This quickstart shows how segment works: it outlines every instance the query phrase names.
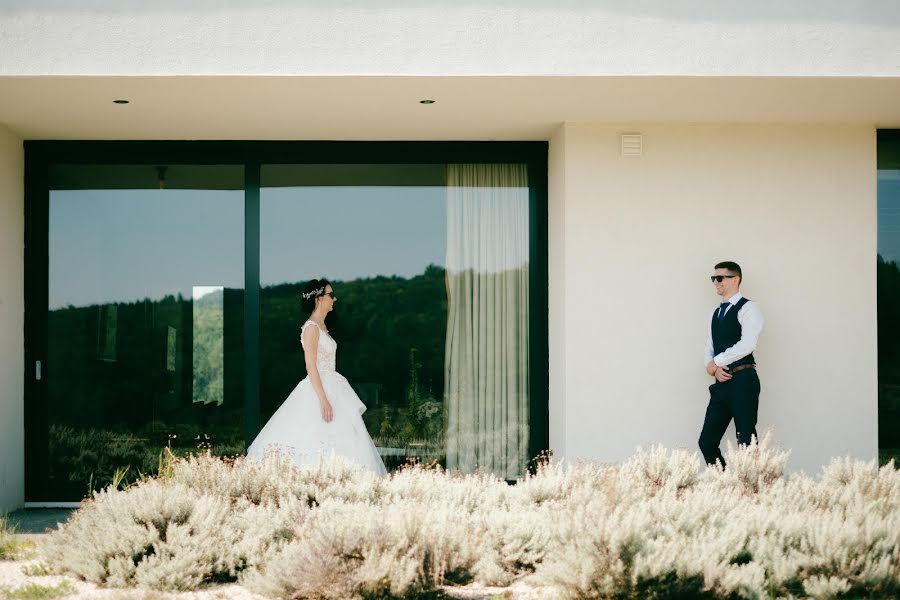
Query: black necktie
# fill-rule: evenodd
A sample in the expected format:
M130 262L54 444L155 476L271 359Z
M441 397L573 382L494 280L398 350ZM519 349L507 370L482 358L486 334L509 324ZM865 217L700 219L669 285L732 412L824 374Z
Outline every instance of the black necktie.
M727 309L730 304L730 302L724 302L720 304L720 307L718 316L718 320L721 321L724 317L725 313Z

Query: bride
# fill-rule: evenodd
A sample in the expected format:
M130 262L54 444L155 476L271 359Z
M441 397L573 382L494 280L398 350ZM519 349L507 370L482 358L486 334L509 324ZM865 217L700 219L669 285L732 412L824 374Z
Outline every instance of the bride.
M329 334L324 321L336 301L332 285L325 279L309 281L303 288L301 306L309 318L302 326L300 335L308 376L298 384L264 427L247 451L248 458L261 459L270 451L282 452L292 457L297 466L316 464L322 457L336 455L354 462L378 475L386 475L385 467L361 417L366 408L345 378L334 370L337 344Z

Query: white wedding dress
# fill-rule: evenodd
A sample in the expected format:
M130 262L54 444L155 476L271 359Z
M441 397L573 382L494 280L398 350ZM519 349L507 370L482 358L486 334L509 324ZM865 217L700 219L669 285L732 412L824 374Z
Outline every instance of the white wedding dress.
M327 398L333 408L333 420L327 423L322 418L319 399L309 378L303 378L260 432L247 451L248 458L260 460L269 452L281 452L291 457L298 466L318 464L319 460L333 455L347 459L381 476L386 474L385 466L363 422L362 416L366 408L346 379L335 370L337 344L328 333L320 329L316 364ZM308 321L301 327L301 345L303 332L308 327L318 327L313 321Z

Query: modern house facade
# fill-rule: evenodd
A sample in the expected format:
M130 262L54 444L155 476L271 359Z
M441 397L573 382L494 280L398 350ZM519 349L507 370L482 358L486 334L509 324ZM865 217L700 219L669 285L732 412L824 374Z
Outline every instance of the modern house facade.
M125 448L107 460L131 467L162 447L221 443L236 452L302 375L295 298L300 281L320 275L332 277L342 307L338 362L368 406L369 426L387 456L436 451L450 468L485 468L511 479L543 448L566 460L620 461L652 443L695 449L708 397L702 359L710 315L718 301L707 279L716 261L735 260L744 268L743 292L761 305L767 322L756 353L761 381L760 430L774 426L774 442L791 449L790 469L814 472L839 454L870 460L893 447L892 355L878 329L895 308L880 286L900 257L900 231L891 224L900 193L900 7L894 2L697 3L649 2L444 4L388 2L359 5L279 2L182 3L94 2L75 9L55 2L14 0L0 6L0 500L0 509L76 500L100 469L96 448Z

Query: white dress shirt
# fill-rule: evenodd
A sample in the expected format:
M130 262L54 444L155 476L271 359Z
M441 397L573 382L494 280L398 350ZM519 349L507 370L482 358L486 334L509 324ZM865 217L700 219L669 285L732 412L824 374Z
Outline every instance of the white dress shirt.
M748 300L738 312L737 318L741 326L741 339L734 345L715 356L712 335L712 324L711 319L704 357L704 367L712 360L719 366L726 366L752 353L756 348L759 336L763 328L764 318L757 304ZM726 309L725 315L743 298L742 293L737 293L727 300L730 304Z

